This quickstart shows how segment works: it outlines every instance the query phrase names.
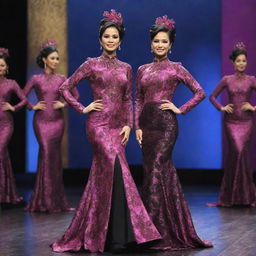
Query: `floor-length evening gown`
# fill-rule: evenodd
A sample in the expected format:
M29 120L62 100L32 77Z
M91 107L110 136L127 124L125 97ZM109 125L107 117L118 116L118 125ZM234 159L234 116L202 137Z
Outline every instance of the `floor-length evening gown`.
M35 75L30 79L24 89L24 93L27 95L33 88L39 101L46 101L46 110L37 110L35 113L33 122L35 134L39 144L39 149L36 179L34 190L31 198L26 210L30 212L58 212L70 210L70 207L65 194L64 189L62 173L61 142L64 130L64 118L62 109L55 110L53 107L53 101L61 100L61 96L59 90L60 85L65 81L65 77L57 74L44 74ZM74 95L78 98L79 96L77 91L73 91ZM31 102L27 107L32 108Z
M13 121L12 114L8 111L3 111L1 104L0 107L0 166L0 203L17 204L24 200L18 194L16 188L15 181L13 173L10 159L8 151L8 144L11 138L13 131ZM25 96L22 91L14 80L9 79L5 78L0 78L0 102L9 102L11 98L12 94L16 94L21 100L18 104L14 106L16 112L20 109L25 106L27 101Z
M211 101L218 110L223 106L217 101L216 97L225 89L227 90L229 104L233 104L233 108L234 110L232 114L224 113L224 127L228 142L228 150L224 162L224 175L222 181L219 199L216 206L250 205L256 207L256 192L255 185L253 181L253 175L248 153L250 141L253 129L253 111L244 111L241 109L243 102L249 102L252 93L256 88L256 84L255 77L247 75L244 73L235 73L235 74L223 77L223 78L210 97Z
M94 100L101 99L104 107L102 112L93 111L88 114L88 118L86 124L86 132L92 147L94 155L90 175L81 200L71 224L64 234L61 239L52 244L53 250L57 252L69 251L78 251L82 249L88 250L92 252L103 251L109 247L125 247L131 242L135 241L140 244L160 238L159 234L149 217L141 200L130 172L125 155L125 148L121 143L122 135L121 137L120 132L125 125L132 126L132 71L129 65L120 61L115 57L111 58L104 55L94 58L88 58L70 78L62 85L61 90L66 101L78 111L81 113L84 107L73 98L67 90L75 87L80 80L87 78L91 85Z
M179 83L181 82L188 86L195 96L185 104L179 108L183 114L189 111L205 97L204 91L186 69L179 63L171 62L167 57L165 59L141 66L138 71L136 81L135 122L135 129L142 129L142 151L144 164L142 198L147 210L163 239L152 244L152 249L169 250L180 250L185 249L211 246L211 243L200 240L195 231L189 209L183 195L180 183L174 166L171 157L178 133L178 126L175 114L171 110L165 111L158 108L162 104L161 100L172 100L173 95Z

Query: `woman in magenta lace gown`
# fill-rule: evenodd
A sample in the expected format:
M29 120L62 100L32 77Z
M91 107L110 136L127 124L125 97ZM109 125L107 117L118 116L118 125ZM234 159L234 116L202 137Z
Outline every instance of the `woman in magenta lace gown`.
M111 10L111 12L104 12L104 18L100 25L100 42L104 53L99 57L87 59L79 68L61 87L61 91L66 101L79 112L84 114L89 113L86 125L86 132L92 146L94 153L90 175L81 200L71 224L64 234L61 239L52 244L53 250L57 252L87 250L94 252L109 250L119 251L128 247L135 241L140 244L160 238L159 234L149 217L140 198L128 166L125 155L125 145L128 140L132 122L132 68L127 64L117 59L116 51L120 44L124 34L121 14ZM94 101L89 106L85 107L75 100L68 91L74 87L83 79L88 79L91 85Z
M4 48L0 48L0 132L1 130L0 137L0 203L4 205L11 205L15 206L24 204L23 198L18 195L16 188L15 181L13 173L10 159L8 151L8 144L11 138L13 131L13 120L11 112L15 112L19 110L26 105L27 100L21 89L15 81L5 77L8 72L8 63L9 57L8 50ZM13 106L9 103L11 98L14 93L19 97L21 101L17 105Z
M249 163L248 153L249 145L253 129L253 113L256 109L249 102L251 96L256 87L255 77L244 74L247 64L247 53L245 47L242 43L238 43L235 48L230 57L233 63L235 71L234 75L224 76L210 97L211 101L216 108L224 113L224 127L228 142L228 153L225 157L224 168L224 176L222 180L221 188L219 198L217 204L207 204L210 206L228 206L241 205L256 206L256 194L255 185L253 181L252 168ZM229 104L223 106L218 102L216 98L224 89L227 90Z
M170 158L175 144L178 133L178 126L176 118L176 114L185 114L203 100L205 95L203 90L189 72L179 63L173 62L168 59L167 55L175 38L175 30L174 21L167 18L167 16L157 18L150 31L152 51L156 57L152 63L143 65L138 70L136 82L135 121L136 137L142 148L144 164L143 190L142 191L144 204L152 219L163 239L152 243L151 249L168 250L179 250L193 248L207 247L212 246L210 242L203 241L198 237L194 228L189 209L183 195L176 171ZM178 109L171 101L177 87L180 82L185 83L195 96Z
M49 40L41 46L41 50L37 60L39 67L44 68L44 73L33 76L25 86L24 91L26 95L33 89L34 89L39 102L33 106L29 103L29 108L35 110L34 121L34 129L39 145L38 166L35 187L31 198L26 210L30 212L48 212L50 213L71 210L70 206L65 195L62 174L61 143L64 130L64 118L62 109L66 106L61 100L61 96L59 90L61 84L65 81L65 77L54 72L59 62L59 55L54 41ZM76 98L80 97L75 89L73 92Z

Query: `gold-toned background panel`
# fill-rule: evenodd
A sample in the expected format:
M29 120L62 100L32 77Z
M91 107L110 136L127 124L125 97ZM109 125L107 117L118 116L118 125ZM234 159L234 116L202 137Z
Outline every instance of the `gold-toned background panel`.
M60 64L57 72L66 76L67 76L68 68L67 43L67 0L28 0L28 71L35 70L37 66L36 65L36 56L38 55L40 46L43 42L50 38L56 40L60 57ZM62 154L63 168L68 167L68 132L67 128L68 124L68 115L67 110L64 111L65 121L65 130L62 145Z

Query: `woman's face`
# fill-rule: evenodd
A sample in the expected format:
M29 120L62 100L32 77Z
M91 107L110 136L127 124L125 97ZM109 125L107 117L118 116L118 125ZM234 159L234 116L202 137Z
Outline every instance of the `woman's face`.
M56 52L53 52L50 54L45 58L43 58L43 60L45 64L45 68L50 68L48 69L54 70L56 69L59 63L59 56L58 52L54 51Z
M119 34L118 30L114 27L108 27L104 32L102 35L101 40L100 38L100 43L103 49L107 52L115 52L121 43Z
M233 63L234 67L235 70L239 72L244 72L247 66L247 57L243 54L239 54L241 55L238 55Z
M5 60L2 58L0 58L0 77L2 77L6 75L8 68L8 67Z
M151 43L151 46L152 50L156 57L161 58L166 57L171 47L171 44L168 33L166 32L161 31L156 34L156 35L153 39Z

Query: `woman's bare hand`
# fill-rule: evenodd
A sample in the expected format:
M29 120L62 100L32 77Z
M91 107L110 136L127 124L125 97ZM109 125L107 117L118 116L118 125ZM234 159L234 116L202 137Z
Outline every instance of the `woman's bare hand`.
M92 111L101 111L103 110L103 106L102 102L101 104L102 100L97 100L93 102L83 109L83 113L86 114Z
M65 104L63 102L56 100L57 101L53 101L53 108L56 110L60 109L65 107Z
M223 112L226 112L230 114L233 113L233 104L229 104L223 107L220 108L222 109L219 109Z
M2 102L0 103L2 106L2 110L5 111L9 111L9 110L13 112L15 111L15 109L10 103L6 102Z
M129 139L129 137L131 129L129 126L124 126L121 131L120 134L120 135L124 135L123 136L121 143L122 145L126 145Z
M242 105L241 109L244 111L255 111L255 107L253 106L248 102L244 102Z
M46 102L44 101L40 101L35 105L34 105L32 109L35 110L45 110L46 108Z
M161 104L159 108L162 110L170 110L174 112L176 114L181 114L181 113L180 109L176 107L173 103L168 100L162 100L163 104Z
M143 135L142 137L143 133L141 129L137 129L135 133L136 133L136 139L138 142L141 148L142 145L142 139Z

